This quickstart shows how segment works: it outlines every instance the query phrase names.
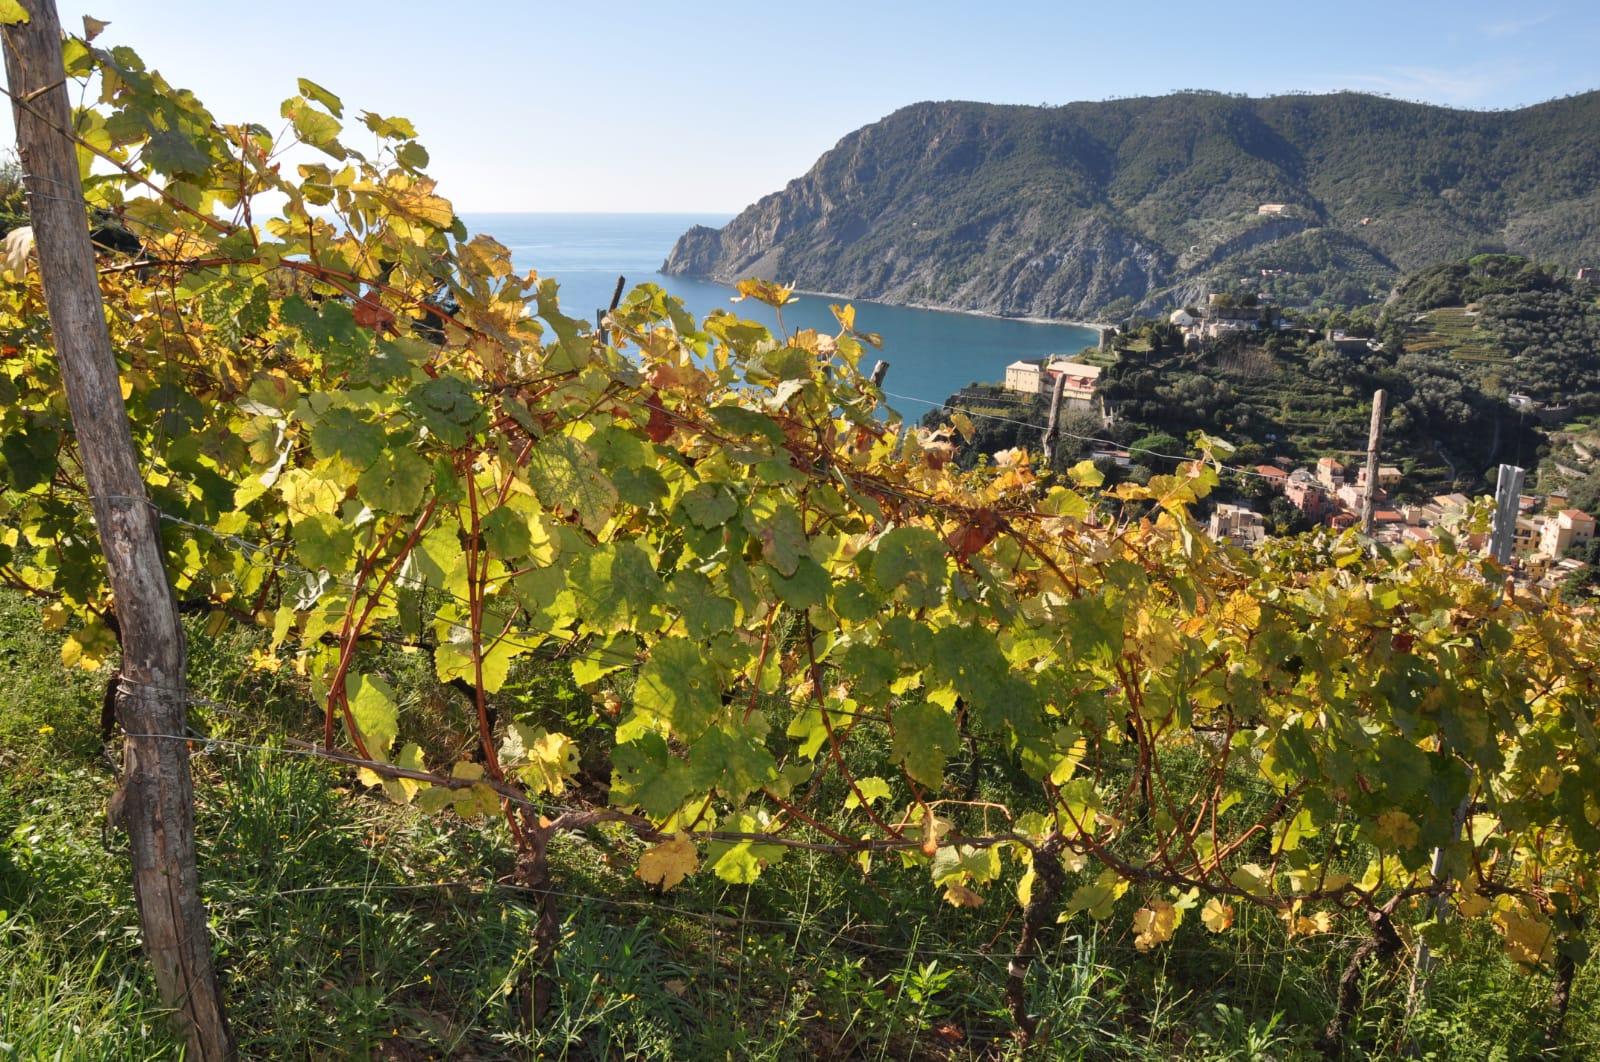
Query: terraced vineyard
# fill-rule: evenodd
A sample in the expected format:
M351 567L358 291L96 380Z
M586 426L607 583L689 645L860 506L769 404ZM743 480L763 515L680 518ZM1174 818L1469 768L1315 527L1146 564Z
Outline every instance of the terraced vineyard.
M1407 353L1435 355L1477 366L1489 367L1510 366L1513 360L1498 340L1481 326L1478 311L1467 307L1446 307L1428 311L1413 322L1407 334L1405 348ZM1479 373L1492 371L1484 367Z

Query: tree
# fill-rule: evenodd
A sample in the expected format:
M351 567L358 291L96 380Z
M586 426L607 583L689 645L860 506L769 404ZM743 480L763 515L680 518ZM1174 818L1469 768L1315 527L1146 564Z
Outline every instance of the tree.
M1191 449L1187 444L1170 434L1163 432L1155 432L1140 437L1129 444L1130 451L1136 455L1152 453L1166 455L1184 456L1190 453Z

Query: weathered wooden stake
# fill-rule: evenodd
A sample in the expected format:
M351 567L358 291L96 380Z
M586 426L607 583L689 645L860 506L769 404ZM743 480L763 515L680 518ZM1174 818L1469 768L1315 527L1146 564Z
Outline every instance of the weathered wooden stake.
M1048 419L1041 441L1045 467L1052 467L1054 463L1053 445L1058 431L1059 411L1065 384L1065 373L1054 373Z
M1372 534L1375 515L1376 494L1378 483L1383 418L1385 407L1386 392L1382 389L1374 391L1366 465L1366 481L1362 499L1361 520L1362 533L1368 536Z
M117 708L126 736L120 816L130 836L135 896L158 989L187 1039L189 1057L205 1061L232 1058L234 1049L211 955L206 912L199 895L194 839L192 784L186 735L185 648L176 603L165 573L157 514L147 500L138 467L101 300L74 142L62 55L62 33L53 0L22 0L29 20L4 27L4 58L46 301L81 460L106 561L123 646Z
M875 386L881 388L887 372L890 366L888 361L880 359L876 361L870 376L870 382Z
M1509 563L1514 553L1515 528L1519 510L1519 499L1524 480L1525 469L1501 463L1498 469L1495 511L1491 533L1490 554L1503 565ZM1408 1012L1414 1012L1418 999L1427 997L1430 978L1436 961L1426 941L1419 936L1408 999ZM1454 814L1451 843L1458 840L1467 818L1471 797L1470 793L1463 797ZM1430 879L1437 885L1445 876L1445 850L1441 847L1433 849L1430 866ZM1442 922L1449 915L1449 897L1441 891L1430 900L1432 918ZM1441 737L1439 749L1441 757L1448 759L1451 752L1449 743Z
M619 274L608 309L597 309L595 314L597 331L600 344L604 347L609 341L609 333L605 320L608 313L615 312L619 304L625 285L625 276Z
M1501 463L1497 472L1496 507L1492 523L1490 554L1502 565L1508 565L1514 556L1516 521L1519 514L1520 495L1525 478L1525 469Z

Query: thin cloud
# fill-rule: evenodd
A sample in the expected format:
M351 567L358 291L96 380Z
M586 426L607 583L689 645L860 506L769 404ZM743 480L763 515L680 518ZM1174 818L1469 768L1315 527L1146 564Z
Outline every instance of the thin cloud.
M1486 37L1497 39L1516 35L1550 21L1554 16L1554 12L1547 12L1542 14L1519 19L1508 19L1488 24L1483 27L1483 32Z
M1460 70L1413 66L1395 67L1379 73L1345 75L1337 79L1346 87L1354 87L1386 93L1397 97L1463 105L1477 104L1517 79L1517 71L1498 65L1492 68L1483 67Z

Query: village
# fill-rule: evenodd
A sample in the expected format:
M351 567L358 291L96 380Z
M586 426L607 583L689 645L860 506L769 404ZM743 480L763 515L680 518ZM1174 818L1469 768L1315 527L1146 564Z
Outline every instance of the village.
M1564 493L1519 494L1511 561L1512 574L1520 584L1553 589L1588 566L1570 554L1596 537L1596 517L1570 506ZM1311 523L1339 530L1360 525L1367 496L1367 470L1364 460L1347 463L1336 455L1325 455L1308 466L1297 466L1285 459L1232 470L1241 480L1252 478L1283 499ZM1433 541L1441 530L1464 519L1474 500L1461 493L1437 494L1422 500L1397 501L1404 477L1399 465L1379 463L1372 498L1371 538L1386 545L1414 545ZM1097 390L1104 368L1081 361L1082 356L1054 355L1045 358L1015 361L1007 366L1004 389L1017 395L1051 397L1058 420L1073 411L1097 413L1107 427L1116 417ZM1205 349L1230 333L1286 327L1273 306L1213 293L1203 308L1176 309L1167 321L1182 333L1185 349ZM1248 548L1260 545L1270 536L1266 515L1249 505L1239 501L1216 503L1207 526L1211 537ZM1089 450L1090 459L1124 469L1143 457L1169 458L1183 455L1139 453L1099 442ZM1373 339L1330 328L1320 338L1339 354L1381 349ZM1490 554L1489 534L1466 534L1465 546L1484 555ZM1101 344L1105 350L1114 331L1108 331ZM1510 404L1516 409L1521 395L1511 395Z

